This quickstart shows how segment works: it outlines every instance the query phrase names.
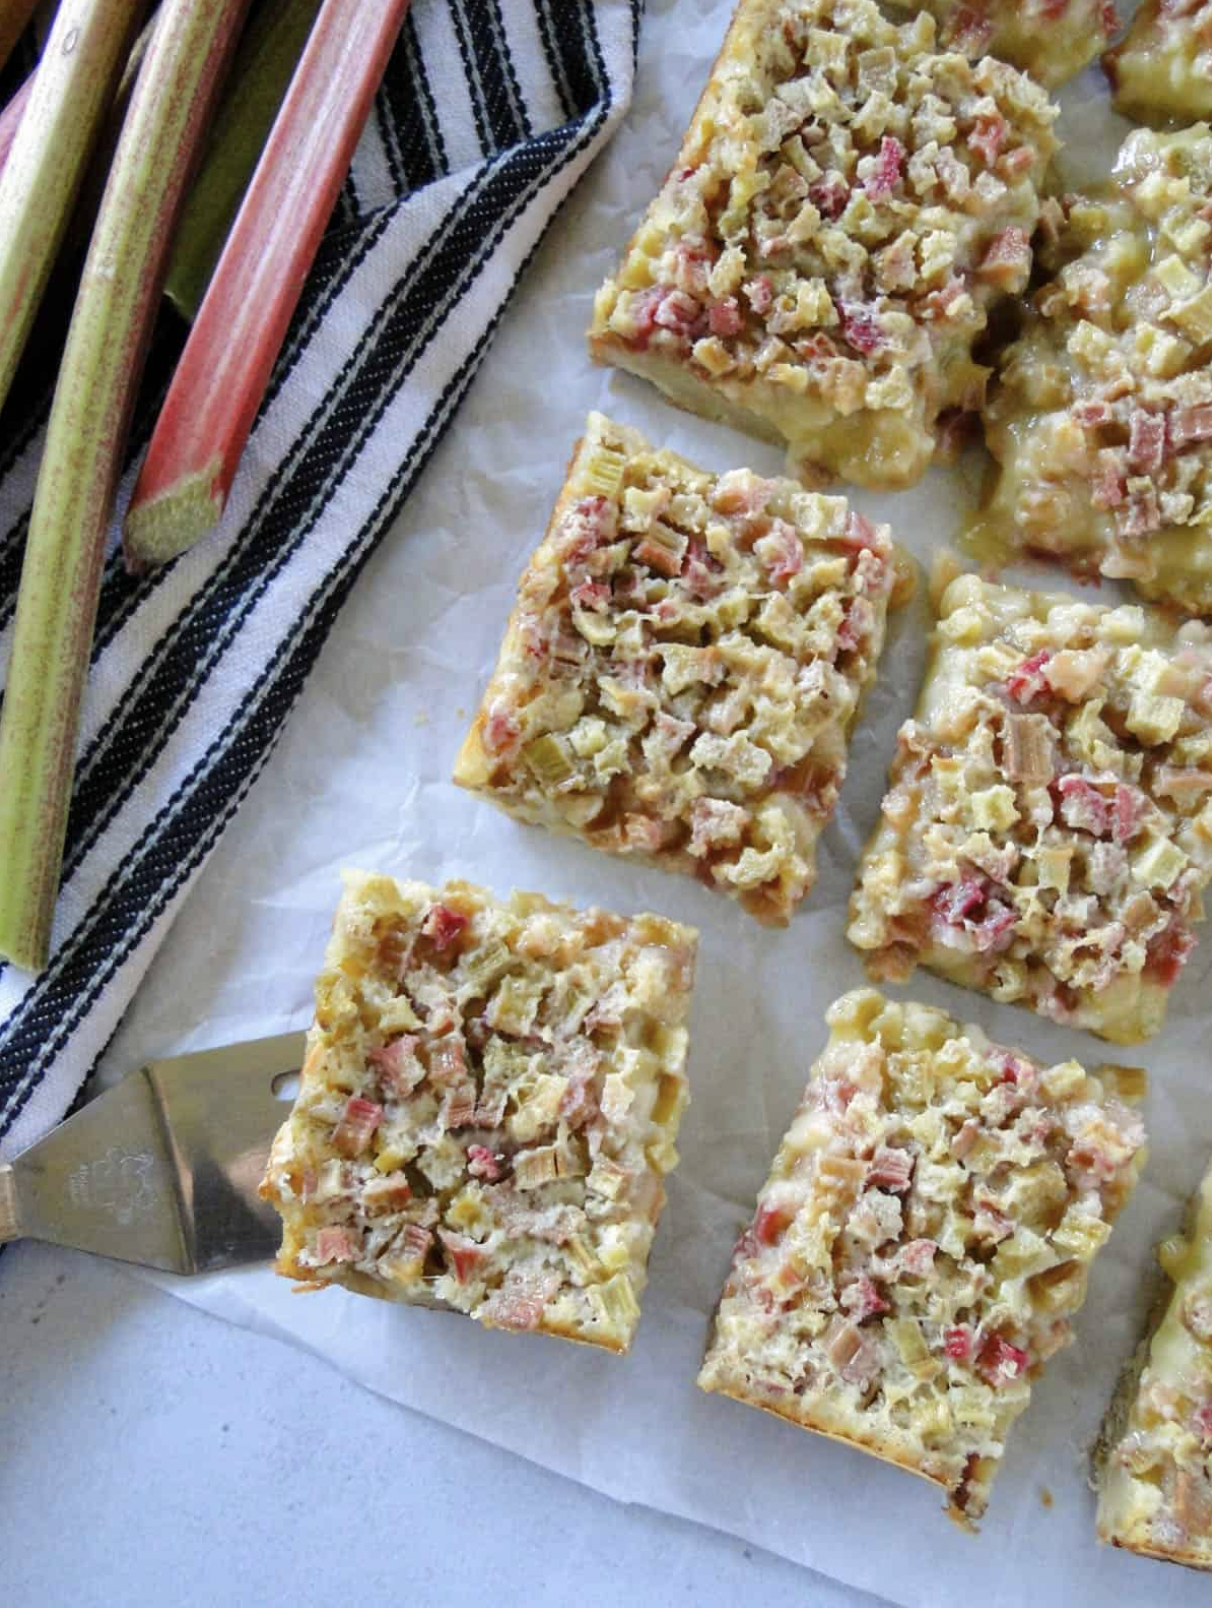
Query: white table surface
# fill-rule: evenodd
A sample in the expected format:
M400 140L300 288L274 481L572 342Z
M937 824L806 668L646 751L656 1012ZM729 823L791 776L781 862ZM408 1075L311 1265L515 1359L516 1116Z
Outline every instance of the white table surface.
M839 1587L770 1554L696 1525L611 1501L480 1441L372 1395L311 1356L203 1315L115 1266L47 1246L19 1245L0 1256L0 1598L7 1608L136 1608L263 1604L307 1608L350 1601L418 1605L475 1604L611 1608L620 1604L760 1604L769 1608L879 1608L877 1599Z

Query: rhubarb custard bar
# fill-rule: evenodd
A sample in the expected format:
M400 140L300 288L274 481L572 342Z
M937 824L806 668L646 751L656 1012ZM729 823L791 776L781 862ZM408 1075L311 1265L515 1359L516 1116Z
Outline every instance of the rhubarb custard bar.
M1022 335L1010 348L985 416L987 442L1001 469L988 512L989 531L998 541L1063 559L1077 569L1130 580L1147 596L1171 601L1190 613L1212 612L1212 370L1207 363L1212 322L1212 132L1202 126L1167 136L1140 129L1125 141L1116 163L1114 192L1102 199L1070 198L1059 223L1059 253L1072 259L1036 296Z
M285 1233L276 1271L316 1288L337 1283L360 1293L465 1312L490 1327L545 1332L623 1352L634 1334L652 1237L664 1202L663 1177L678 1161L674 1145L686 1099L686 1026L697 940L695 931L650 914L627 919L593 908L582 912L519 892L504 902L463 881L442 888L350 871L316 991L316 1010L296 1104L273 1144L262 1192L281 1212Z
M1193 621L1177 625L1142 606L1101 607L1062 595L1030 593L962 576L944 591L917 715L901 728L882 817L862 860L848 931L874 979L906 979L920 962L954 981L1124 1044L1146 1039L1162 1025L1169 991L1195 942L1191 924L1203 916L1200 895L1212 869L1212 629Z
M1104 66L1112 87L1115 108L1127 117L1147 122L1171 120L1183 122L1212 116L1212 0L1143 0L1124 39L1104 57Z
M974 66L962 53L936 49L934 20L924 13L898 26L884 18L874 0L741 0L676 162L596 304L588 342L593 356L652 380L674 403L788 447L789 471L815 485L837 474L864 485L893 488L914 483L933 457L940 413L979 407L988 371L971 355L992 303L1026 287L1042 177L1053 151L1053 108L1042 89L1014 68L989 56Z
M938 20L942 45L978 59L988 52L1023 69L1048 87L1055 87L1075 76L1103 50L1117 31L1118 21L1112 0L928 0L924 7L915 0L890 0L897 9L928 10Z
M826 1014L831 1035L757 1202L756 1215L736 1247L698 1383L885 1458L942 1486L950 1515L968 1526L983 1513L1009 1429L1029 1403L1031 1379L1071 1337L1069 1321L1084 1301L1089 1267L1132 1189L1144 1157L1142 1121L1124 1101L1142 1092L1143 1075L1113 1068L1089 1075L1073 1060L1047 1068L924 1005L895 1003L866 988L843 996Z
M1098 1532L1103 1540L1141 1554L1212 1570L1212 1169L1191 1204L1186 1234L1162 1243L1157 1254L1173 1288L1150 1338L1146 1341L1111 1410L1096 1452L1095 1471L1099 1489Z
M591 414L545 536L524 573L496 668L457 762L453 779L522 820L578 836L594 847L696 875L769 923L783 924L814 881L816 840L832 813L845 771L848 735L864 691L874 678L897 572L889 534L834 499L740 469L716 476L647 443L638 432Z

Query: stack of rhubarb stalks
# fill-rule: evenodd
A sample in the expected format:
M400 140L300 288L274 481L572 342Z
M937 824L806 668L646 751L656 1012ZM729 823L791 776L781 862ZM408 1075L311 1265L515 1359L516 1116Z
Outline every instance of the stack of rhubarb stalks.
M104 553L152 326L165 294L190 326L123 523L127 567L137 572L173 559L218 523L290 321L407 9L408 0L203 0L162 0L150 15L147 0L60 0L35 69L0 113L0 407L9 394L43 299L75 296L59 367L27 537L0 727L0 956L35 971L46 964ZM0 7L0 67L40 10L38 0L6 0Z

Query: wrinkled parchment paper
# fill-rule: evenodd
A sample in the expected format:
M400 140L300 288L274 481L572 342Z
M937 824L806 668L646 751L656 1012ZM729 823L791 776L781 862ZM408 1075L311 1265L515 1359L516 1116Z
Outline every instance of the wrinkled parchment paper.
M938 1491L902 1472L693 1386L729 1252L824 1038L822 1012L839 993L864 981L859 960L843 939L845 906L861 845L874 821L896 729L912 708L924 653L925 596L898 619L859 734L838 817L822 838L819 885L788 931L769 932L692 881L632 866L512 822L449 784L452 760L494 658L521 566L540 536L586 410L597 406L717 470L743 463L774 473L776 452L672 410L639 382L590 367L582 344L592 294L669 164L727 22L727 0L651 0L644 24L636 105L613 146L584 182L538 256L454 428L339 622L278 752L178 919L105 1063L109 1079L148 1057L304 1026L343 864L440 881L462 875L505 891L512 885L630 912L649 908L697 925L702 934L690 1064L692 1095L633 1353L624 1360L542 1337L490 1333L465 1320L333 1292L301 1297L264 1269L161 1285L222 1317L306 1346L369 1387L610 1494L714 1525L900 1604L929 1608L1207 1602L1206 1579L1097 1546L1084 1455L1149 1304L1152 1242L1171 1229L1212 1148L1204 999L1212 969L1212 935L1189 964L1162 1039L1138 1054L1150 1070L1151 1164L1095 1271L1074 1347L1054 1358L1014 1434L979 1539L963 1535L942 1516ZM923 560L951 539L980 479L976 459L896 496L853 495ZM1043 1058L1117 1059L1097 1042L918 974L906 993L936 1003ZM1100 74L1093 70L1063 94L1070 181L1100 171L1126 127L1110 115Z

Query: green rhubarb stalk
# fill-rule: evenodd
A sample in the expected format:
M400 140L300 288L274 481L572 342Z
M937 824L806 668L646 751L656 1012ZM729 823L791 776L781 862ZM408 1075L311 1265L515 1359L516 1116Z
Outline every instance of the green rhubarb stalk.
M143 8L142 0L63 0L37 70L28 82L30 86L0 178L0 406L6 396L78 194L90 154L113 95L134 27Z
M40 0L0 0L0 69L4 66L38 7Z
M135 573L175 557L218 523L292 317L406 13L409 0L325 0L174 373L127 512L123 541L128 567Z
M28 533L5 697L0 717L0 953L24 968L40 970L47 960L53 911L60 874L81 701L88 667L104 551L129 421L166 266L171 232L248 0L165 0L133 93L87 255L52 405Z
M321 0L281 0L259 12L251 21L239 45L198 176L193 183L174 240L165 289L166 298L189 323L195 318L213 271L317 15Z

